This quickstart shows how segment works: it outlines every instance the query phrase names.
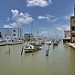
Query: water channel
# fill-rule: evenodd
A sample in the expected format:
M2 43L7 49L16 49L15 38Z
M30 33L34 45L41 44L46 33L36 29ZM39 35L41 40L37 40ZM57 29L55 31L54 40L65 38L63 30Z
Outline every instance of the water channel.
M52 45L51 44L49 51L49 56L46 56L46 51L48 48L46 44L41 47L43 47L42 50L38 51L33 53L33 55L32 57L32 53L26 53L28 54L23 53L21 57L22 44L16 45L10 45L10 55L9 52L9 46L1 46L0 49L0 75L75 75L75 50L74 50L71 48L66 45L68 44L64 44L62 41L58 44L59 45L54 47L54 49Z

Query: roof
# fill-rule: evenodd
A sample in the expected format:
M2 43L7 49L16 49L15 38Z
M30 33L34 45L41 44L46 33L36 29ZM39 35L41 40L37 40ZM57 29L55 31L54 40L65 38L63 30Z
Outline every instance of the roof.
M63 38L67 40L68 39L72 39L69 37L67 38Z
M63 32L70 32L70 30L66 30Z

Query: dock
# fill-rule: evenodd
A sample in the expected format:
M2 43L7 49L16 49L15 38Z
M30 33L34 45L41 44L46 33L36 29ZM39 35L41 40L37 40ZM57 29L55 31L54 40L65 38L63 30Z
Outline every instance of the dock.
M75 51L75 44L73 43L68 43L68 46L74 49Z

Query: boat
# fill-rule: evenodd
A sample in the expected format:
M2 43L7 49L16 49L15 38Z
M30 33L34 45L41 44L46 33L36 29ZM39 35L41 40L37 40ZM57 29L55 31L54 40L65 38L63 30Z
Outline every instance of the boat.
M29 53L39 51L37 50L41 50L42 47L39 47L28 44L27 46L26 44L24 51L25 49L25 53Z
M58 45L58 42L55 40L54 39L53 45Z
M23 42L24 41L20 40L10 37L6 37L5 40L6 40L6 44L9 45L18 44L22 44Z
M41 40L41 44L45 44L45 41L43 40Z
M24 47L25 53L35 52L42 49L40 48L42 47L38 47L42 45L39 44L34 42L32 42L32 37L30 37L30 43L25 45L25 49ZM32 25L33 21L32 20L31 27L31 35L32 33Z
M38 46L42 46L42 45L40 40L36 40L35 42L30 43L31 45Z
M0 46L5 46L6 44L6 42L2 40L0 40Z
M47 45L51 45L51 41L47 41Z

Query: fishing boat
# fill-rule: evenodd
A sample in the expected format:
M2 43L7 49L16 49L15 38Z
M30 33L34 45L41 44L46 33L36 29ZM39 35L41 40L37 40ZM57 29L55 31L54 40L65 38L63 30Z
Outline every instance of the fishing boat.
M24 51L25 49L25 53L29 53L39 51L37 50L41 50L41 47L39 47L28 44L27 46L26 44Z

